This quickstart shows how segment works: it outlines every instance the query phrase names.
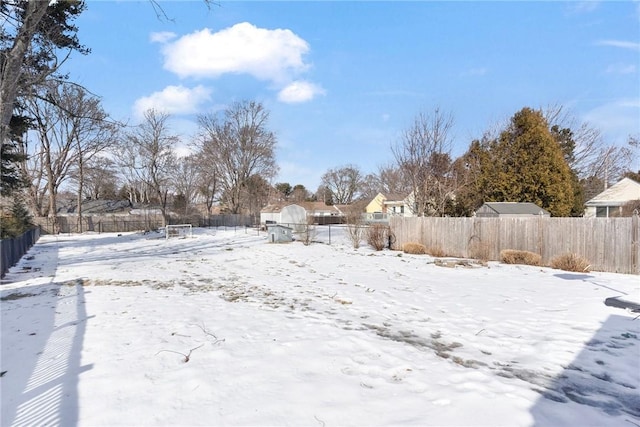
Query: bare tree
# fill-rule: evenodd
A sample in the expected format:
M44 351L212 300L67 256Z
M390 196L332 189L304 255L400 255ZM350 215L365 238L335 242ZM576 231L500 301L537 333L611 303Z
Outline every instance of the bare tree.
M258 175L267 180L272 178L277 172L275 157L276 136L267 128L269 113L260 103L253 101L244 101L235 103L225 110L223 117L210 114L200 116L198 120L200 128L200 146L201 154L209 165L216 170L217 181L223 195L223 201L230 213L240 213L246 208L242 196L245 191L250 179L253 175Z
M200 152L193 155L197 169L197 190L199 195L203 197L208 214L212 213L213 204L219 196L219 184L217 168L209 163L206 156L201 152Z
M106 156L96 156L85 163L84 182L84 197L92 200L105 199L113 199L117 197L116 193L119 183L114 161Z
M363 177L362 173L358 167L354 165L346 165L341 167L329 170L322 175L321 179L323 185L331 191L333 204L350 204L359 197L361 193Z
M541 111L553 133L563 132L568 135L566 139L570 141L571 147L562 147L567 152L565 156L571 168L576 174L579 179L584 180L594 177L600 179L605 188L612 182L616 181L628 170L633 157L632 150L628 147L606 143L599 129L585 122L581 122L561 105L552 105Z
M174 172L174 183L173 188L178 195L182 195L185 201L184 214L188 213L190 207L197 201L199 182L199 177L198 170L199 166L196 157L192 155L178 159Z
M127 172L130 179L134 177L148 187L159 204L165 225L169 223L169 214L167 209L169 192L171 188L176 164L175 146L178 141L178 137L170 133L168 123L169 115L151 109L144 112L144 121L129 133L119 147L118 162Z
M400 141L391 147L394 156L398 167L402 172L413 193L414 211L419 216L432 214L441 215L444 202L454 194L448 185L449 179L447 175L450 170L451 164L450 154L451 146L450 134L453 124L453 115L444 113L437 108L429 115L421 113L415 117L413 124L402 134Z
M43 214L47 212L50 217L55 218L57 209L56 198L60 187L68 178L74 178L78 184L77 194L79 210L82 198L84 179L84 164L103 151L113 142L119 126L110 121L101 106L98 98L90 96L79 86L51 81L40 87L37 96L29 98L27 104L28 113L32 118L37 137L35 146L31 149L27 148L32 160L24 166L31 180L32 203L38 213ZM45 195L49 204L44 204Z
M3 23L0 29L0 143L4 143L9 134L9 126L18 97L30 93L34 87L40 84L57 71L63 60L59 60L56 52L59 48L68 50L67 56L73 49L85 54L89 51L80 44L76 36L77 28L70 23L86 8L83 1L69 2L65 1L3 0L0 4L0 18Z

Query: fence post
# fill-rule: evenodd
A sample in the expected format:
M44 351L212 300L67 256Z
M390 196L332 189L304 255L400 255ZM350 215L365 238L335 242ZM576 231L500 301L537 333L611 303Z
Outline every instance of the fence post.
M631 237L632 241L631 248L632 253L631 256L631 269L634 274L640 273L638 262L638 254L640 250L639 242L640 236L640 229L639 225L640 217L638 213L638 210L634 210L632 217Z

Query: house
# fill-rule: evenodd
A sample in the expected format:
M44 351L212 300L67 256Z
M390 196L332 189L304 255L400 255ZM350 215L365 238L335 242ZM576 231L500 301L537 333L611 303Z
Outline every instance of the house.
M533 203L525 202L485 202L475 213L475 217L499 217L497 218L513 217L517 218L524 217L533 217L537 216L550 217L550 213Z
M613 185L585 203L585 217L603 217L620 216L622 213L622 207L627 203L636 200L640 200L640 183L628 178L624 178L617 183Z
M267 226L268 240L271 243L285 243L293 241L293 229L289 227L278 224L272 224Z
M401 216L408 217L413 216L413 210L411 207L410 197L396 194L388 194L378 193L365 208L365 216L367 220L386 220L390 216Z

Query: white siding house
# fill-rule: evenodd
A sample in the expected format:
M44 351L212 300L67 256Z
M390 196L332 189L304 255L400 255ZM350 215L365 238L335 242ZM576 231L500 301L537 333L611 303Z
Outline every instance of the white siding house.
M640 200L640 183L628 178L623 179L596 196L585 203L585 217L602 217L619 216L622 212L622 207L627 203L634 200Z

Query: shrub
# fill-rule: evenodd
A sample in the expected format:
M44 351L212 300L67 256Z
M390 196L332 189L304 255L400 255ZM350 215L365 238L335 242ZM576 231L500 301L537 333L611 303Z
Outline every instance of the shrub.
M501 262L507 264L520 264L537 266L541 266L541 257L539 254L527 251L519 250L504 250L500 252Z
M487 262L490 258L490 246L488 243L476 242L472 242L469 248L469 254L472 259L478 260L482 262Z
M445 257L446 255L445 251L439 246L433 246L428 248L427 252L430 256L435 257Z
M552 268L557 269L574 272L586 272L590 270L590 263L584 258L576 254L571 253L568 253L557 256L551 260L550 265Z
M379 251L383 250L388 243L389 229L388 227L380 224L374 224L367 229L367 243L372 246L375 250Z
M356 223L349 223L346 228L348 237L354 249L358 249L364 235L365 228L362 224Z
M412 242L408 242L403 245L403 252L409 254L415 254L420 255L427 254L427 249L423 244Z

